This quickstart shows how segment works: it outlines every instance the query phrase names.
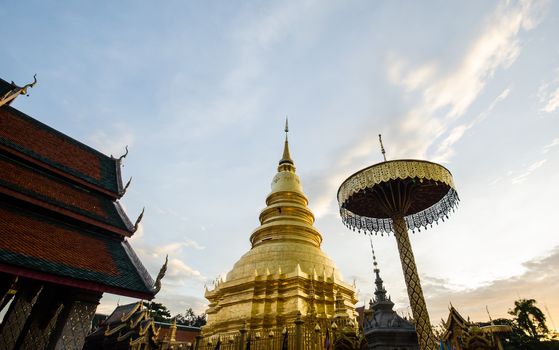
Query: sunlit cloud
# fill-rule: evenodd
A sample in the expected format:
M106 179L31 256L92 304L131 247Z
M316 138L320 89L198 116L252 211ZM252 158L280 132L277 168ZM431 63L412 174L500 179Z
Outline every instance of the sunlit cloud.
M423 98L420 104L408 112L401 124L402 129L408 132L403 136L404 144L401 152L408 154L413 150L421 156L425 156L430 146L438 142L440 136L448 132L448 128L455 119L462 117L477 98L488 81L492 79L496 70L509 68L520 54L520 44L518 36L520 29L532 29L536 22L530 7L523 3L515 6L508 2L498 7L488 22L489 24L482 33L470 46L464 57L458 64L455 69L426 84L422 91ZM463 134L465 126L460 126L451 131L443 142L444 153L450 153L449 144L454 144ZM501 101L509 94L506 89L500 96ZM419 70L425 69L420 66Z
M549 113L550 113L556 110L559 106L559 87L552 93L551 93L546 104L545 105L542 109L542 111Z
M410 69L408 64L404 59L393 54L389 54L386 61L387 67L387 76L390 83L402 87L409 92L410 92L424 86L424 85L432 80L437 71L436 63L429 63L414 69Z
M136 231L129 239L130 242L135 242L132 244L135 244L140 241L144 238L145 231L144 230L144 225L141 223L140 222Z
M173 316L177 314L184 314L187 309L192 308L196 314L201 314L205 312L209 303L205 299L201 297L191 296L174 293L163 293L162 291L161 295L157 295L155 302L156 301L166 306L170 311Z
M451 302L463 316L471 316L473 321L488 321L485 305L492 311L492 317L511 317L505 312L513 307L514 301L520 298L533 298L537 300L539 306L543 311L547 307L556 319L559 315L559 301L556 297L559 293L559 284L549 282L559 280L559 272L556 268L559 264L559 247L555 247L548 255L528 261L523 264L524 270L512 277L488 282L477 288L467 288L450 285L447 280L434 278L422 278L424 289L433 323L437 323L439 318L446 317Z
M542 159L531 164L525 171L518 175L513 177L510 181L514 184L520 184L524 182L532 173L541 167L546 163L547 159Z
M156 302L161 303L167 307L173 317L175 314L183 314L188 308L192 308L196 314L201 314L205 312L208 304L206 300L202 297L190 296L174 292L168 292L164 287L156 296L154 300ZM124 305L138 302L137 299L108 294L104 294L100 304L97 308L96 312L101 314L108 315L119 305Z
M551 113L559 108L559 68L557 68L554 73L556 76L556 78L541 85L538 92L539 99L543 106L542 106L540 110L547 113Z
M188 247L198 250L202 250L206 248L195 241L190 239L186 239L188 240L178 242L174 242L164 245L155 247L153 250L154 254L158 256L161 255L175 255L181 252L183 248Z
M534 6L529 2L515 3L507 2L498 6L494 13L486 19L486 26L479 36L472 41L462 59L452 69L443 71L435 61L413 68L398 54L390 53L387 58L387 80L393 84L402 87L406 91L420 94L421 98L419 103L408 110L400 121L386 131L386 136L399 146L391 157L396 158L426 158L444 163L449 162L454 153L454 147L470 128L485 119L497 104L507 98L512 89L506 88L495 98L485 111L472 120L455 126L456 119L464 116L471 105L479 96L486 84L491 80L498 69L508 69L514 62L520 53L521 48L519 36L520 30L532 30L541 20L541 6ZM356 141L334 164L339 164L337 168L328 170L330 174L323 182L323 192L316 197L317 217L334 213L333 197L331 194L341 182L360 161L370 155L378 141L368 136Z
M550 143L545 146L544 147L542 152L545 153L549 152L551 149L557 146L559 146L559 138L554 138Z
M455 127L449 132L447 136L438 146L436 152L432 155L431 160L437 162L444 163L448 163L454 154L454 146L464 135L466 131L485 119L496 106L500 102L507 98L510 92L510 88L503 90L499 96L497 96L487 109L481 113L472 121L467 124L462 124Z
M167 279L184 281L182 280L193 278L191 277L200 278L202 277L199 271L194 269L186 264L180 259L175 258L169 260L168 265L168 271L166 275Z

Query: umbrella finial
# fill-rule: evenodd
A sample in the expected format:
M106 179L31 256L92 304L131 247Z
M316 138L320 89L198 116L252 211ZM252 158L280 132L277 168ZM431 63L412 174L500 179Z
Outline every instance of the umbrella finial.
M382 156L383 154L384 161L388 160L386 159L386 155L385 155L386 153L383 145L382 138L381 134L379 134L379 139L381 150Z

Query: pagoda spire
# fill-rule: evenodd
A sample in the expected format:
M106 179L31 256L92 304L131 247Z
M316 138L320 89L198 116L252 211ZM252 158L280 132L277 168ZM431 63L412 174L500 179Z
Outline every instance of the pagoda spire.
M282 157L279 163L278 171L290 171L294 172L295 171L293 159L292 161L289 150L288 137L289 128L288 127L288 120L286 116L285 127L285 139L283 153Z
M370 237L371 252L372 250L373 260L374 272L376 276L375 281L376 288L374 293L375 295L375 303L387 301L386 295L386 291L383 285L383 281L380 276L380 270L378 267L378 265L372 242L372 240Z
M280 159L277 171L271 183L271 191L266 198L266 207L262 211L259 218L261 225L252 234L250 240L253 246L264 244L274 244L280 241L292 241L305 242L319 248L322 240L320 233L313 227L314 215L308 207L308 200L304 193L300 178L298 177L294 163L290 156L288 140L289 127L286 117L285 128L285 140L282 158Z

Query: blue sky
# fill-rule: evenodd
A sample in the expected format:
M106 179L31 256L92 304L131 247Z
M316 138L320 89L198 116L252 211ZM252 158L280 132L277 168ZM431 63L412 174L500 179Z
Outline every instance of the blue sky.
M0 18L7 44L0 54L1 77L24 85L37 72L39 81L29 97L19 97L14 107L105 153L119 155L129 146L123 174L134 181L122 202L132 220L146 207L143 225L131 242L154 276L167 253L171 256L168 274L158 299L177 313L192 305L198 312L204 310L203 286L225 274L249 247L248 237L257 224L282 149L284 117L289 115L291 152L324 239L323 250L334 259L347 282L355 280L361 304L371 296L373 285L368 239L347 230L337 215L336 189L348 175L381 159L376 134L383 133L388 158L421 158L443 163L452 171L462 202L450 221L411 237L433 323L445 316L450 302L471 319L486 320L486 304L494 317L504 316L517 297L535 298L559 324L559 238L556 225L559 167L559 3L528 1L409 2L397 1L268 1L162 2L134 1L104 2L37 1L9 3L0 8ZM373 237L385 285L400 311L407 313L408 303L394 238ZM120 298L106 295L99 310L109 311Z

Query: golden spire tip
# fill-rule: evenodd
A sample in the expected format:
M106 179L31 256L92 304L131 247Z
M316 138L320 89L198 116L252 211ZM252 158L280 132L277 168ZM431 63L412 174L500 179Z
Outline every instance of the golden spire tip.
M285 134L285 138L284 149L283 153L282 158L279 163L280 166L285 163L287 163L293 165L293 161L290 156L288 142L288 133L289 129L288 124L288 119L286 115L285 128L284 127Z
M285 132L286 140L287 142L289 129L288 124L288 118L286 115L285 126L284 130Z

